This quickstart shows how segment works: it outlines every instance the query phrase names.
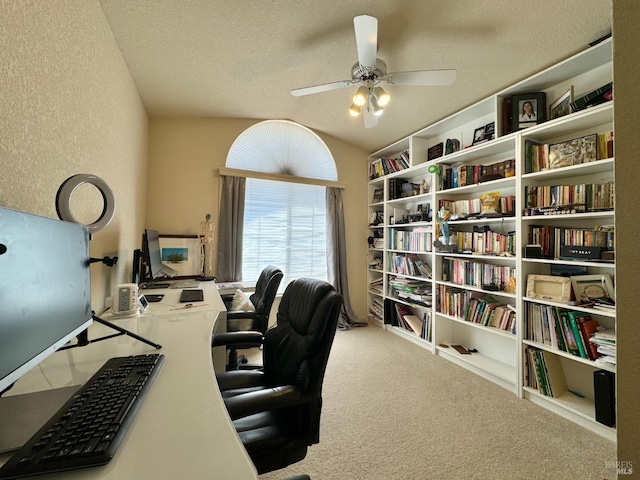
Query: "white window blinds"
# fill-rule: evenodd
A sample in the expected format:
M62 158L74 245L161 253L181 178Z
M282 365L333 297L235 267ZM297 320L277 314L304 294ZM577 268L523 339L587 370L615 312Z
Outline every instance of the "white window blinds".
M248 282L255 281L264 267L270 264L282 268L284 275L280 288L281 292L291 280L301 277L311 277L327 280L326 251L326 208L325 187L321 186L248 178L246 182L243 249L243 280Z

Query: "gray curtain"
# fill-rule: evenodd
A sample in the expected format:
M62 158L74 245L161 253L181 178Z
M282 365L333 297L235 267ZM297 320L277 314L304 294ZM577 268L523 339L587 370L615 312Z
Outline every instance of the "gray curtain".
M341 314L338 325L339 329L348 329L353 326L367 326L366 322L358 319L352 309L349 296L347 276L346 248L344 215L342 189L334 187L327 187L326 191L327 209L327 258L328 280L343 297L343 302Z
M218 225L218 256L216 277L219 282L242 281L242 265L244 206L246 181L244 177L222 176L222 186L220 210Z

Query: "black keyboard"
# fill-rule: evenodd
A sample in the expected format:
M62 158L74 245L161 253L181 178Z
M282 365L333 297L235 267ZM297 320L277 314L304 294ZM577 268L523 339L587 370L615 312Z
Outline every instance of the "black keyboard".
M203 289L183 289L181 293L180 300L181 303L193 302L204 301Z
M0 479L12 479L32 475L103 465L111 460L164 361L164 354L149 354L110 358L100 370L77 391L24 446L20 448L0 470Z

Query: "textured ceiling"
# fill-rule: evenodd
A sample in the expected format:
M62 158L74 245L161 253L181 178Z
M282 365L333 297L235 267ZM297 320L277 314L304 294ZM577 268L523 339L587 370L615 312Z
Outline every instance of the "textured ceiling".
M588 43L611 31L611 0L489 0L314 0L99 0L150 116L176 116L275 119L289 119L373 152L587 47ZM376 128L365 129L361 118L353 119L346 113L356 86L303 97L290 96L291 89L349 79L352 66L357 60L352 17L365 13L379 18L378 55L392 71L456 68L459 74L454 85L443 87L385 86L392 98Z

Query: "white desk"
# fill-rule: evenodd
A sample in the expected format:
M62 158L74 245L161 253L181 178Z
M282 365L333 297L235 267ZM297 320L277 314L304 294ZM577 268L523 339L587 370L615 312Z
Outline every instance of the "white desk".
M57 352L16 383L11 395L82 384L110 357L141 353L159 352L165 354L165 362L112 461L108 465L39 477L53 480L66 479L135 479L174 480L184 478L202 478L240 480L258 478L256 470L241 443L227 413L215 380L211 348L211 335L214 328L224 328L224 307L214 282L203 282L199 285L205 291L203 307L173 310L183 305L179 303L180 289L145 290L144 293L160 293L165 295L161 302L151 304L145 313L139 317L117 318L105 314L103 318L161 345L162 349L158 350L128 336L121 336L82 347ZM89 330L89 339L116 332L95 322ZM7 461L10 455L0 455L0 465Z

